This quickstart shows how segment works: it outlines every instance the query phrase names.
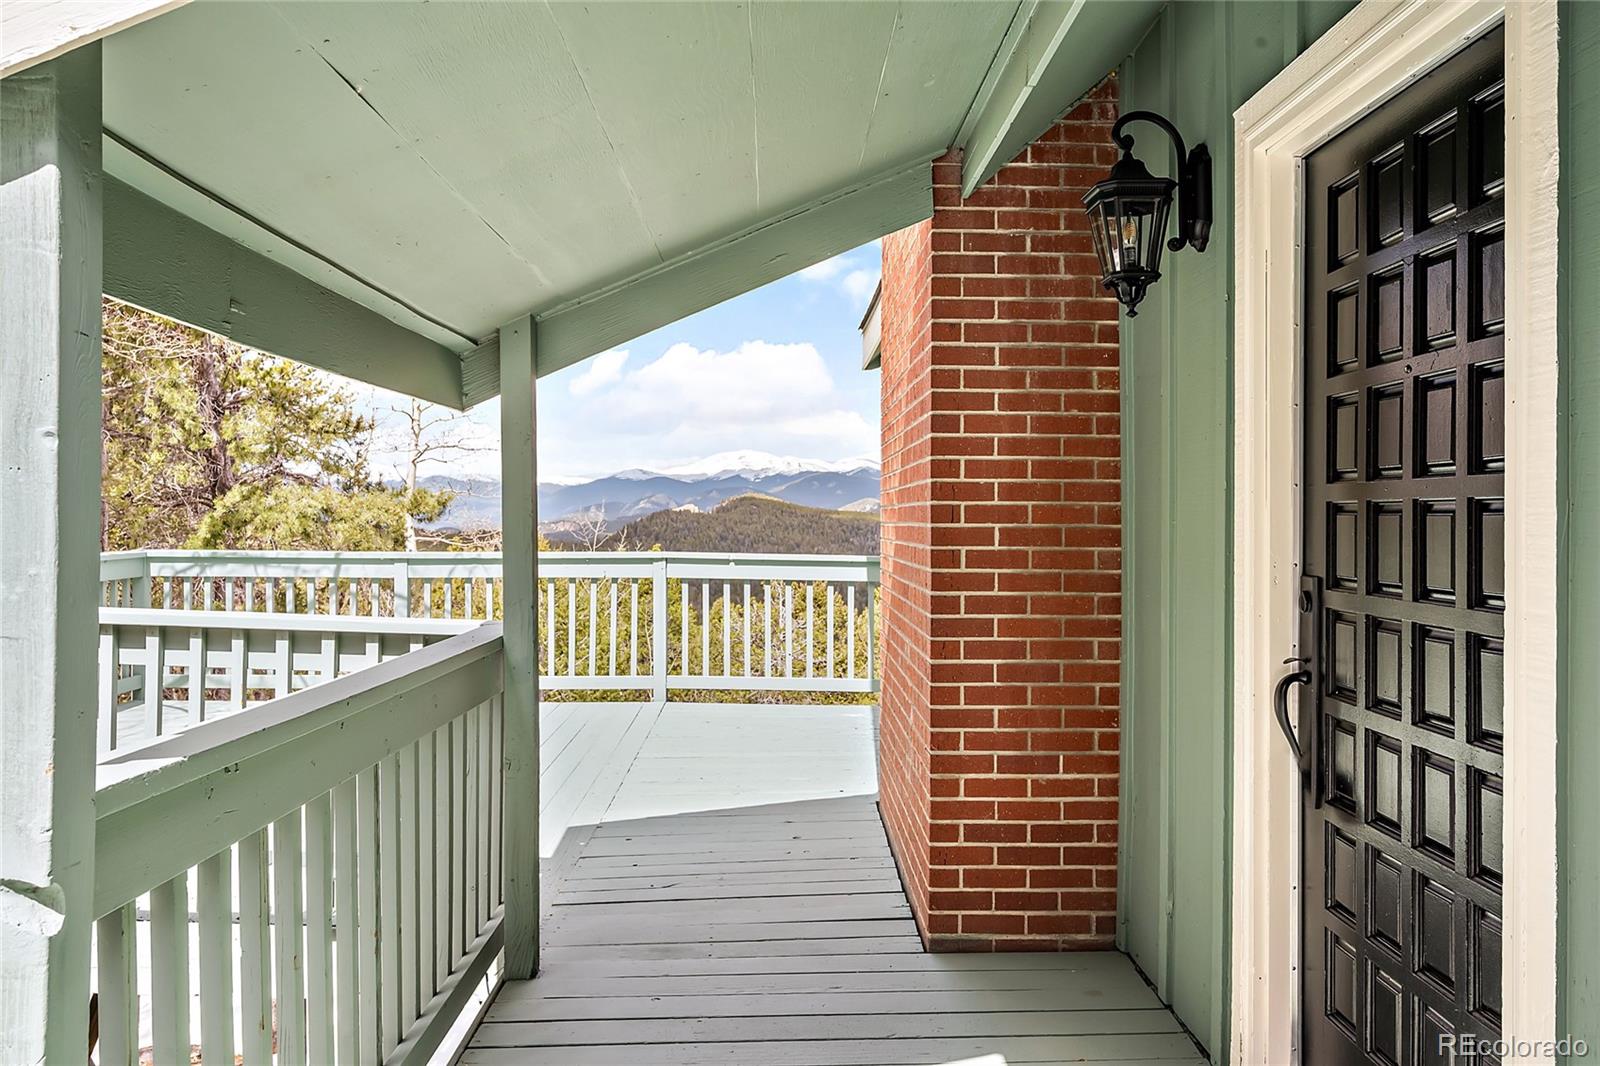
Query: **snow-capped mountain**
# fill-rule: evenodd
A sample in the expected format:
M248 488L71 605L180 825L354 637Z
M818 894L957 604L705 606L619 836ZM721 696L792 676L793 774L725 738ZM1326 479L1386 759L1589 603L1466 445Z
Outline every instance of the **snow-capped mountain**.
M828 472L843 473L866 468L877 470L880 464L875 460L864 458L824 461L777 455L757 450L741 450L720 453L695 461L660 469L659 474L684 480L725 478L739 476L755 479L812 472Z
M577 519L590 526L600 519L613 526L659 511L690 508L708 511L729 498L754 492L814 508L866 510L878 500L880 471L877 460L863 458L834 461L814 460L746 450L722 453L656 470L632 469L590 479L541 482L538 494L541 526L556 534ZM423 478L424 487L450 489L461 493L439 524L443 528L497 527L501 519L500 485L493 481L462 482L455 478Z
M623 480L645 480L661 477L690 481L736 477L740 476L755 479L812 472L843 472L880 467L877 460L863 457L834 461L807 459L790 456L781 456L758 450L739 450L719 453L697 460L654 469L634 468L611 474L605 477ZM594 479L564 478L558 482L564 485L582 484Z

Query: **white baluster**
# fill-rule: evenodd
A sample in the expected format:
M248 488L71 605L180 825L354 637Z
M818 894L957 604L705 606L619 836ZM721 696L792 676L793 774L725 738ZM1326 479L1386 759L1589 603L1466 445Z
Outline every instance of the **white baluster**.
M306 1062L304 970L304 922L301 879L303 870L301 811L297 809L272 823L273 922L278 1032L278 1061L281 1066L298 1066Z
M847 588L846 596L847 620L847 653L846 676L851 678L855 677L856 620L855 601L855 586L852 582Z
M419 1016L426 1001L421 995L419 977L418 909L417 772L417 752L414 744L402 748L398 754L398 876L399 936L397 947L399 958L399 989L401 1038Z
M546 650L548 662L546 675L552 678L556 676L557 595L554 580L547 579L541 583L542 593L545 597L547 620L545 638L547 646Z
M186 1063L190 1058L188 915L187 870L150 891L151 930L151 1013L154 1062Z
M197 868L197 917L198 931L202 1061L232 1063L234 1054L232 962L235 956L233 937L232 852L230 847L201 862Z
M615 677L618 673L617 664L617 647L619 592L617 579L609 579L609 637L607 663L609 676Z
M443 975L437 972L435 963L436 871L435 750L434 735L430 733L417 741L416 748L416 813L417 927L419 1002L425 1005L439 989Z
M398 760L392 754L378 764L378 818L379 824L378 857L379 875L378 888L380 1013L381 1049L385 1059L392 1053L402 1037L399 900L398 896L399 862L399 833Z
M815 675L815 649L813 620L814 614L814 584L808 581L805 584L805 644L806 674L808 678Z
M98 968L99 1066L137 1066L139 1047L139 1024L136 933L137 904L131 902L99 919L96 925L96 939Z
M449 925L449 939L450 945L449 968L453 972L457 963L464 955L467 942L463 938L465 924L466 862L465 823L465 731L463 719L458 718L449 723L450 739L450 779L451 891Z
M357 784L354 778L335 787L332 793L334 902L335 918L334 1022L336 1031L336 1060L339 1066L356 1066L361 1057L362 1032L359 1020L358 942L357 827Z
M333 860L332 795L325 794L308 802L304 808L305 928L304 972L305 976L307 1059L314 1066L334 1063L336 1059L336 1032L333 957L335 870Z
M241 1015L241 1042L245 1066L272 1066L273 1020L271 1004L271 956L269 944L269 917L267 833L263 830L248 836L238 844L240 997Z
M377 1061L383 1056L381 1011L383 991L379 962L381 929L379 901L381 871L379 861L379 827L380 813L378 768L374 766L360 772L357 778L356 876L357 884L357 925L358 1017L362 1061Z
M439 981L443 982L452 972L454 961L450 931L456 893L453 875L457 836L454 829L453 808L451 726L447 724L434 731L434 803L435 881L436 885L434 942L435 968Z
M827 602L826 614L826 644L825 677L830 678L834 677L834 662L835 640L834 632L835 618L835 607L833 590L831 584L823 583L823 592Z
M97 750L102 757L116 749L119 707L118 694L120 666L120 652L117 628L110 626L101 627L98 665Z
M876 586L869 586L867 593L867 610L865 639L866 643L866 675L869 680L877 677L874 666L875 660L875 645L876 639L875 616Z
M639 580L629 580L630 598L630 624L629 628L630 642L628 660L628 676L635 676L638 671L638 651L639 617L638 604Z
M504 902L503 875L503 850L504 834L502 818L503 792L503 757L504 706L503 696L497 695L492 701L490 715L490 779L489 783L490 833L489 897L491 910Z
M596 647L599 637L599 631L597 623L597 583L594 579L587 582L588 588L588 622L587 637L588 675L592 677L596 672Z
M784 584L784 616L785 646L784 657L785 661L784 676L793 677L793 585L790 581Z

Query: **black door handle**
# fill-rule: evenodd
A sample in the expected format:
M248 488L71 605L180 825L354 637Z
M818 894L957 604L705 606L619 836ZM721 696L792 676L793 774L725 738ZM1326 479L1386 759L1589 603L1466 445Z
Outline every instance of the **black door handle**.
M1289 689L1296 685L1309 684L1313 679L1311 671L1300 665L1299 668L1281 677L1275 687L1273 699L1276 720L1294 755L1297 764L1303 773L1307 770L1306 754L1289 720L1288 699ZM1287 662L1304 663L1299 659L1291 659Z

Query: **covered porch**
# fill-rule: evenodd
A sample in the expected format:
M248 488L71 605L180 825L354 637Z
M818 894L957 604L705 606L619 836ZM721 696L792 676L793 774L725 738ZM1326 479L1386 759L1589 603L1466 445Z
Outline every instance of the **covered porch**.
M504 987L488 1009L460 1061L485 1064L709 1063L840 1064L1115 1062L1198 1066L1205 1058L1126 957L1118 952L931 954L923 950L877 808L872 707L672 703L663 705L563 704L544 708L547 735L576 748L590 729L610 737L609 716L630 722L619 744L600 743L565 776L558 757L545 765L544 777L592 780L546 865L540 977ZM559 818L544 822L542 850L549 854Z
M1559 1061L1558 1035L1599 1043L1600 722L1583 698L1600 686L1600 480L1600 316L1595 128L1600 105L1600 6L1551 0L993 0L989 2L377 3L10 0L0 18L0 1062L159 1064L209 1063L672 1062L1226 1061L1243 1063L1460 1061L1466 1037L1507 1037L1505 1061ZM539 558L536 396L544 377L758 286L885 236L881 320L868 319L869 361L881 360L884 551L877 560ZM499 403L505 553L496 559L114 560L99 568L101 303L105 294L249 346L452 408ZM1177 250L1131 322L1106 291L1082 202L1118 160L1113 129L1145 111L1211 155L1209 249ZM1317 154L1365 129L1334 177L1322 192L1306 177ZM848 706L774 707L769 692L877 700ZM1139 126L1138 157L1166 174L1168 143ZM1121 210L1123 252L1163 235Z
M96 903L95 972L102 1061L180 1061L191 1047L205 1057L267 1060L303 1046L306 1061L938 1063L962 1060L1200 1063L1205 1057L1126 957L1117 952L932 955L925 950L878 810L877 721L876 623L876 559L559 553L541 559L539 761L536 791L541 963L536 981L505 981L506 847L526 827L508 824L501 563L497 556L146 552L109 554L102 562Z
M506 981L470 1057L600 1061L633 1042L678 1062L693 1054L779 1061L936 1061L1008 1047L1027 1059L1187 1059L1193 1048L1119 955L997 963L924 957L876 812L866 711L680 706L674 690L875 691L872 567L851 561L836 598L808 559L757 577L793 587L773 609L786 667L751 662L751 575L731 559L686 577L699 591L697 650L683 599L679 657L669 663L668 561L612 560L572 580L536 550L537 379L661 325L930 216L936 208L929 161L959 146L967 193L993 174L1099 79L1147 27L1159 3L494 5L118 3L7 5L3 64L5 287L0 336L7 386L0 394L0 655L6 687L5 1014L0 1059L80 1062L96 1028L98 1062L221 1062L418 1062L449 1055L489 991ZM271 561L246 576L139 572L97 581L99 312L102 293L273 353L452 408L499 402L506 544L492 592L484 574L450 575L438 590L393 561L309 576ZM701 860L666 887L655 864L613 904L591 901L594 868L672 852L687 835ZM541 705L541 690L646 691L632 703ZM728 879L742 863L772 864L798 896ZM686 951L737 973L653 966ZM730 976L759 1000L726 997ZM836 859L872 872L857 883Z

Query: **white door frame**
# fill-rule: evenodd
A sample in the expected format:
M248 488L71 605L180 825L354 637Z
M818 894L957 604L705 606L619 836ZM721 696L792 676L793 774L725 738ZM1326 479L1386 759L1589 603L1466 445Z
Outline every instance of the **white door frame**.
M1365 0L1235 112L1235 283L1234 638L1231 965L1232 1062L1276 1066L1299 1061L1299 774L1271 712L1271 687L1296 649L1301 525L1302 401L1300 315L1302 305L1303 161L1308 154L1496 24L1506 24L1506 477L1507 546L1504 963L1504 1034L1525 1041L1555 1036L1557 523L1556 492L1558 57L1556 0Z

